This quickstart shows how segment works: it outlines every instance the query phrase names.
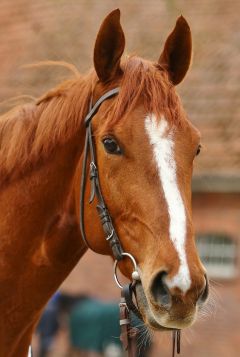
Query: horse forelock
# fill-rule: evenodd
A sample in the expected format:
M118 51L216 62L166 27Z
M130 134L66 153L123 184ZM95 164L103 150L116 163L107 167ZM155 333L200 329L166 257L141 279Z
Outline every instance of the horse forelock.
M136 56L130 56L125 59L122 64L123 76L120 85L120 92L116 99L116 102L114 106L109 108L109 118L108 122L110 126L120 121L135 108L139 105L142 105L145 113L154 113L159 119L164 113L164 115L170 124L182 125L186 122L181 103L173 85L170 81L167 73L159 64L148 61Z

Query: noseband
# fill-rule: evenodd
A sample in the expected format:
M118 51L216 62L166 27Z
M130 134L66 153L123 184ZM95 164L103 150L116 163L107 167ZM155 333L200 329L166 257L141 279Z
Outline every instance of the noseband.
M88 153L90 159L89 170L89 174L91 185L91 192L89 201L90 205L96 197L97 203L97 210L103 229L106 240L109 244L115 259L114 268L114 275L116 283L121 289L120 314L121 339L124 349L129 352L129 356L134 357L136 356L136 338L137 330L130 327L130 312L134 313L142 321L142 315L133 301L133 295L135 295L135 289L136 285L140 280L137 264L135 259L130 253L124 252L119 238L114 227L110 214L106 205L104 199L101 189L97 165L95 145L92 133L92 128L91 123L93 118L104 101L113 97L119 93L120 88L114 88L106 93L98 99L98 100L93 106L91 101L89 111L85 118L86 134L83 158L80 195L80 229L83 241L87 247L91 249L86 236L84 222L84 203L87 173ZM132 282L126 286L122 286L117 276L117 270L118 262L125 258L130 259L133 265ZM180 330L175 330L173 333L173 357L175 354L175 345L177 345L177 352L180 353Z

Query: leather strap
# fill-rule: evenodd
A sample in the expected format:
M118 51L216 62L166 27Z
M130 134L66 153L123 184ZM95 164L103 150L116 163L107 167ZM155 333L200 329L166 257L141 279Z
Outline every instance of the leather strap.
M131 326L130 314L124 294L123 290L122 289L121 300L119 305L120 309L120 328L121 332L120 339L122 343L124 351L127 352L129 357L136 357L137 355L137 339L138 329Z
M85 126L87 127L103 102L108 99L112 97L117 95L119 93L120 89L121 88L117 87L111 90L110 90L100 97L94 105L93 107L91 103L91 107L89 112L85 118L84 123L85 121Z
M181 330L174 330L172 333L172 357L175 357L175 351L177 351L177 354L180 354L180 350L181 336Z
M111 90L106 93L96 102L94 106L90 105L90 110L85 119L86 130L86 134L84 150L83 154L82 175L81 179L80 200L80 227L82 238L88 248L92 249L91 248L88 243L87 238L85 233L84 220L84 199L86 184L87 170L87 166L88 156L90 156L90 164L89 169L91 185L91 193L89 203L92 203L96 196L98 202L97 206L97 210L102 224L106 239L109 243L112 250L114 256L118 261L122 259L122 254L123 250L119 239L115 230L112 222L111 217L107 208L101 191L99 179L95 149L93 138L91 125L91 121L101 105L104 101L118 94L119 92L119 88L114 88L116 89Z
M134 313L141 321L143 321L142 316L136 305L134 304L133 299L133 295L135 292L135 288L132 283L127 285L123 286L122 291L122 295L125 299L128 309Z

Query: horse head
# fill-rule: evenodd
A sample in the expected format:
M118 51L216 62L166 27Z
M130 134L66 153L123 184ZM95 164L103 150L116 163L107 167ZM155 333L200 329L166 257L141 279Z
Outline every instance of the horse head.
M119 94L103 102L92 121L92 128L101 190L112 219L113 224L124 251L130 253L136 260L140 277L136 287L136 295L137 303L146 324L155 329L179 329L191 325L196 318L197 312L208 296L208 284L205 270L199 259L195 243L191 207L191 183L194 160L200 150L200 133L189 121L174 87L183 80L191 62L191 32L188 24L183 17L178 18L174 29L167 39L158 61L152 62L134 56L121 59L125 46L125 38L120 22L120 12L116 9L105 18L97 36L94 52L94 65L98 79L93 89L92 100L94 104L104 93L119 86ZM86 185L84 205L84 217L86 234L89 246L97 253L113 255L104 237L103 231L96 210L96 202L89 204L88 200L91 188L89 180ZM119 263L119 268L126 277L131 278L132 268L131 260L124 258Z

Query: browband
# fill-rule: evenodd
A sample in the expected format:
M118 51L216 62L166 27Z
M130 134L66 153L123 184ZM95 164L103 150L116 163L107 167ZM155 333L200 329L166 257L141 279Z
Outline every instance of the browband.
M88 126L91 121L93 117L97 112L102 103L106 100L118 94L120 90L120 88L118 87L109 91L100 97L94 105L93 107L90 107L90 111L89 112L85 118L84 123L85 121L85 126L88 127Z

